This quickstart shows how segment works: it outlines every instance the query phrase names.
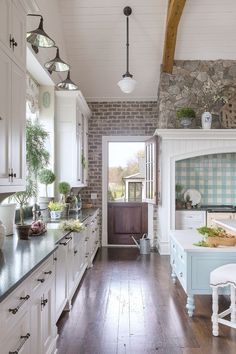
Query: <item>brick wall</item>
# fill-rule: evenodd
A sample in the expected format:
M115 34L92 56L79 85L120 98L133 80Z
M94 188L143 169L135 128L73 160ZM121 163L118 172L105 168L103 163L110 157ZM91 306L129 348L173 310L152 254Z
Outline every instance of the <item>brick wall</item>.
M93 113L88 123L88 128L89 134L88 139L89 143L88 160L89 178L88 187L82 190L82 198L85 203L91 203L90 195L93 192L97 193L97 200L94 201L94 206L101 208L102 206L102 136L133 136L138 135L145 136L152 135L157 127L157 102L153 101L137 102L96 102L88 103Z

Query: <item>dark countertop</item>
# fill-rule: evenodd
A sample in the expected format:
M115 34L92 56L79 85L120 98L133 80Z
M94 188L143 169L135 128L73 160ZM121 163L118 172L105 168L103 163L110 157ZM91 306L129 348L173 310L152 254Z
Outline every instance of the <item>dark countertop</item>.
M58 228L60 220L56 222L51 222L49 219L47 225L48 225L47 232L40 236L36 236L32 237L28 240L20 240L15 233L13 236L7 236L4 244L4 248L0 251L0 303L4 299L26 278L57 249L59 241L69 233ZM97 209L84 209L78 215L74 214L68 217L78 219L83 223L88 217L92 216Z

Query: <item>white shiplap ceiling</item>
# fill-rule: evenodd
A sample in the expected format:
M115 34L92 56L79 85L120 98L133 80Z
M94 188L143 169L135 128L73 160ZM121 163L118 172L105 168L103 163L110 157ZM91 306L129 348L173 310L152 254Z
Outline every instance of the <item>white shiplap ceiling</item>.
M168 0L131 0L127 1L119 0L59 0L68 60L72 67L73 80L79 83L80 88L86 98L90 100L115 99L156 99L164 35L166 4ZM130 71L138 82L136 89L131 95L122 94L117 84L126 70L125 46L126 36L126 19L123 13L123 8L128 5L134 10L130 18Z
M168 0L108 0L58 0L68 61L71 66L71 72L73 80L78 83L85 97L90 101L140 99L149 100L156 99L158 87L163 48L165 29L165 22ZM236 25L236 0L187 0L179 27L175 59L236 59L236 45L235 41ZM130 71L139 83L133 93L128 95L122 93L117 84L125 70L125 42L126 38L125 17L122 10L126 6L132 6L133 13L130 18Z

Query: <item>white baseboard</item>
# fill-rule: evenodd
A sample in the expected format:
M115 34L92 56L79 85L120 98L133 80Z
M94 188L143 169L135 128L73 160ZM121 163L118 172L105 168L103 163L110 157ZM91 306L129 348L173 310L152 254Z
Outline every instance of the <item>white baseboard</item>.
M170 247L169 242L158 242L158 251L160 255L170 255Z

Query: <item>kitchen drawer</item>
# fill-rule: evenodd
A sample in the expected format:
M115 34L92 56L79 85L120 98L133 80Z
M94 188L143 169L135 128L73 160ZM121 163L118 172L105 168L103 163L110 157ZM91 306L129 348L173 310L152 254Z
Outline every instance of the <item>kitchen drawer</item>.
M30 323L29 314L25 312L25 315L20 319L19 320L15 326L3 340L1 340L1 351L0 349L1 354L19 353L20 354L33 354L30 350L31 335L30 330Z
M55 272L55 267L53 259L53 256L50 256L48 260L47 260L30 276L29 280L29 284L31 291L37 291L47 285L50 280L54 278Z
M204 226L206 225L206 211L197 211L188 210L190 211L184 210L180 210L182 211L176 211L175 216L176 220L175 221L176 229L192 229Z
M30 306L31 296L28 279L27 279L12 292L0 305L0 314L1 322L0 326L1 330L1 335L5 336L10 329L19 322L20 318L27 312Z

